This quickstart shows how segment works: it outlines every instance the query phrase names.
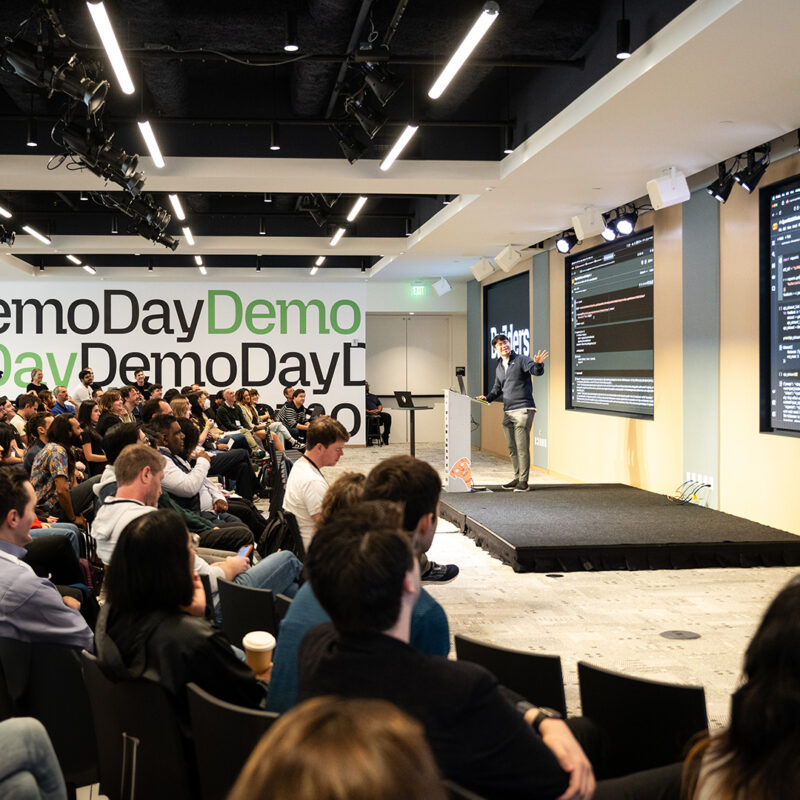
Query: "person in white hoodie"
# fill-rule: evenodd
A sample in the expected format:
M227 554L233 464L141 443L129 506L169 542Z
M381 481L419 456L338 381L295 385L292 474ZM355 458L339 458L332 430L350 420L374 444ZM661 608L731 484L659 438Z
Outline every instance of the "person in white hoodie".
M163 455L144 444L132 444L125 447L115 461L114 466L117 488L115 495L106 498L96 515L92 532L97 541L97 551L104 564L109 564L120 535L127 525L138 517L156 510L166 461ZM220 578L294 597L299 587L298 579L302 570L302 563L289 550L272 554L251 567L247 558L234 555L211 565L195 553L194 570L209 577L214 605L218 616L217 597L217 582Z

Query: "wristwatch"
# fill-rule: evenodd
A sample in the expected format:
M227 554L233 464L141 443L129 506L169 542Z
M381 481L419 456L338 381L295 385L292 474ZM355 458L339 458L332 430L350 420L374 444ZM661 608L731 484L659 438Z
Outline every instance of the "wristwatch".
M564 718L561 713L554 709L541 706L539 708L539 712L533 721L532 726L538 734L540 731L540 726L545 719L556 719L560 720Z

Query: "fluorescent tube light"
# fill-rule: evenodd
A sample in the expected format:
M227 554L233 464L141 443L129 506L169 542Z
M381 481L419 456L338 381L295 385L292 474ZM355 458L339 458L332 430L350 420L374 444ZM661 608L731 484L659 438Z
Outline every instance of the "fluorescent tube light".
M186 217L179 198L177 194L169 194L168 196L176 215L178 219L182 221L186 219Z
M386 171L390 168L414 135L418 130L418 126L409 123L401 134L388 154L380 165L381 171Z
M316 266L316 265L311 268L310 273L311 276L315 275L318 271L319 270L319 266Z
M346 219L351 222L354 221L357 216L365 204L367 200L367 196L359 196L353 205Z
M22 229L43 243L47 245L52 245L51 239L45 236L29 226L25 225Z
M135 89L115 35L109 18L103 2L96 3L86 2L88 7L122 91L126 94L133 94Z
M480 41L497 18L499 13L499 7L497 3L490 0L484 5L478 18L443 70L429 91L428 96L432 99L438 99L442 94Z
M205 266L201 265L199 267L199 271L201 274L202 275L207 275L207 270Z
M325 256L321 256L316 259L315 264L316 267L320 267L324 262L327 258Z
M333 247L337 245L346 231L346 229L340 226L330 241L330 246Z
M83 269L92 275L96 275L96 269L87 264L83 265Z
M203 260L201 256L197 254L194 258L195 262L198 266L203 266Z
M162 154L149 121L139 121L138 125L149 151L154 164L158 168L163 168L165 164Z
M67 255L66 258L76 265L81 265L82 261L73 255Z
M189 246L195 246L195 241L191 231L189 227L182 227L182 231L186 241Z
M6 218L10 218L12 217L12 213L6 209L4 207L0 206L0 216L2 216Z

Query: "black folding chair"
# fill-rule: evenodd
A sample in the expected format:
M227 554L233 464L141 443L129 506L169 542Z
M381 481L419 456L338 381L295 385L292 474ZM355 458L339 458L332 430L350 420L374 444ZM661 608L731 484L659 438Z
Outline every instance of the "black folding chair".
M182 737L173 701L164 688L152 681L142 679L114 682L103 674L94 656L85 651L81 655L84 679L92 709L98 744L100 792L113 800L192 800L200 793L192 749Z
M523 696L532 703L552 708L567 716L561 660L559 656L532 653L496 647L457 635L455 639L456 658L479 664L494 674L501 684Z
M30 716L39 720L47 730L66 781L72 793L76 787L94 783L97 778L97 750L89 700L83 681L77 649L65 645L23 642L7 638L0 638L0 719L16 716Z
M292 598L290 598L285 595L278 593L274 599L275 607L276 623L279 626L289 609L292 602Z
M221 606L222 628L229 641L240 648L242 639L248 632L257 630L269 632L275 636L277 635L277 626L273 596L270 590L240 585L232 582L220 579L218 583L219 601Z
M708 728L704 688L700 686L684 686L633 677L579 662L578 667L582 712L602 729L608 744L607 774L598 777L612 777L671 764L683 760L686 743L697 733Z
M196 757L203 800L224 800L249 756L261 737L278 716L276 713L238 706L214 697L194 683L188 683L187 694Z

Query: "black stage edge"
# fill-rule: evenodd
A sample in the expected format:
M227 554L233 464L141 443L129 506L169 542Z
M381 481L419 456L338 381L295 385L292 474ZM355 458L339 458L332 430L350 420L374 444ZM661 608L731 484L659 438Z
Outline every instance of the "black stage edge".
M546 485L527 493L501 492L443 493L440 514L488 552L520 572L558 572L588 570L682 569L715 567L800 566L800 536L697 505L669 503L664 496L620 484Z

